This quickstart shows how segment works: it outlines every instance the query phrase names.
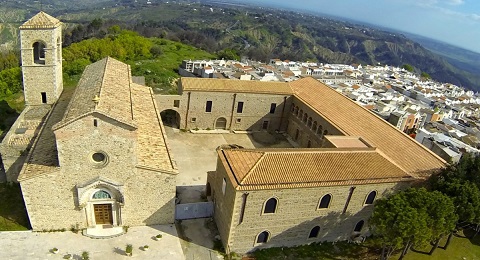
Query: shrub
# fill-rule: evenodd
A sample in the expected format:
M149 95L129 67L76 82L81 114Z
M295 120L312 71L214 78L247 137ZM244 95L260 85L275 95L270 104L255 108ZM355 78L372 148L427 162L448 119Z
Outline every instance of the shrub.
M131 256L133 251L133 247L132 244L128 244L127 243L125 252L129 255Z

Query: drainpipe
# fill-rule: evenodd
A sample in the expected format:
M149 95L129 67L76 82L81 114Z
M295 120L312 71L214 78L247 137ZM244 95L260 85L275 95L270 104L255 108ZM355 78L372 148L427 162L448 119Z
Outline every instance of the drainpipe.
M188 122L189 110L190 104L191 92L189 92L187 93L188 97L187 102L187 107L185 119L185 130L188 130Z
M350 189L349 195L348 195L346 203L344 208L342 214L345 214L349 205L349 203L353 195L353 193L356 187L354 186L353 185Z
M283 103L282 112L279 125L277 131L281 131L281 127L283 122L284 115L286 104L287 98L285 95Z
M230 120L229 129L231 131L234 113L235 104L236 102L236 98L237 94L235 94L237 93L233 94L233 100L231 112L231 116Z
M242 204L240 213L239 220L238 224L240 225L243 222L245 210L246 206L247 198L249 194L250 193L246 192L242 194Z

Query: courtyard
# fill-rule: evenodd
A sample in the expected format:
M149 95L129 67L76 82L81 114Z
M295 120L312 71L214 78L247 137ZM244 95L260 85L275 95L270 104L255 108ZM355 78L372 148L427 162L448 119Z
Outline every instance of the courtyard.
M251 134L241 133L228 133L225 131L218 131L212 130L207 133L192 133L181 131L175 128L165 126L169 146L171 150L179 171L177 178L177 203L190 203L206 201L206 197L205 190L208 172L215 171L217 160L216 148L221 145L230 144L234 144L246 148L291 148L292 146L283 135L277 134L270 134L266 132L259 132ZM212 218L202 218L200 219L190 219L177 221L177 229L180 240L186 259L224 259L215 249L218 250L219 240L218 232Z
M216 148L221 145L230 144L234 144L246 148L291 148L293 147L282 134L272 134L265 132L257 132L249 134L243 133L226 133L226 131L217 132L214 130L209 131L210 133L195 133L184 132L178 129L167 126L165 126L168 142L179 171L177 178L177 191L178 203L189 203L203 201L205 200L205 189L207 174L210 171L215 171L217 160Z

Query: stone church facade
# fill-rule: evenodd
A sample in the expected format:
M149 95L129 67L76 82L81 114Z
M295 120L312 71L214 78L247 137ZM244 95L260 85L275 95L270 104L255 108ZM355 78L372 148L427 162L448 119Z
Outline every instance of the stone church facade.
M31 225L34 230L52 230L76 228L80 229L87 228L87 236L92 229L117 228L121 232L123 226L165 224L174 222L176 176L178 172L167 144L165 132L151 88L133 83L129 66L112 58L106 58L87 66L75 90L62 91L61 74L61 22L45 13L41 12L21 26L22 55L25 96L28 110L36 106L52 106L42 123L21 171L18 176Z

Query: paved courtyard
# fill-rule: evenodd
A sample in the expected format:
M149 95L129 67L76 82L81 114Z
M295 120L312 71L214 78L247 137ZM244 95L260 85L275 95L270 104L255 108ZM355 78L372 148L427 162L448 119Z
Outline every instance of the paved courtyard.
M88 251L91 260L104 259L132 259L130 258L145 259L185 260L185 257L174 225L160 225L158 226L151 226L133 227L129 228L127 233L121 236L108 239L92 239L85 236L68 231L64 232L41 233L28 231L8 232L0 232L0 259L5 260L22 260L27 259L31 260L42 259L62 259L67 254L72 254L74 259L81 259L81 255L83 251ZM133 253L132 257L128 257L125 253L125 248L127 244L133 244ZM153 237L158 234L162 234L162 238L158 241L154 240ZM50 251L55 247L59 249L58 254L54 254ZM145 245L149 245L149 250L145 251L141 248Z
M165 126L168 140L175 161L180 173L177 177L177 194L181 203L186 203L203 201L207 176L207 172L211 171L215 171L217 160L216 148L221 145L226 144L235 144L247 148L262 148L266 147L275 148L291 148L292 146L282 135L278 134L273 135L265 132L260 132L252 134L216 133L212 130L212 134L194 134L181 131L177 129Z

